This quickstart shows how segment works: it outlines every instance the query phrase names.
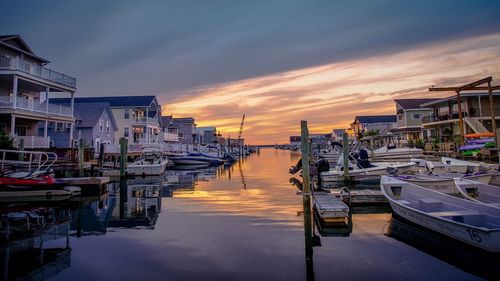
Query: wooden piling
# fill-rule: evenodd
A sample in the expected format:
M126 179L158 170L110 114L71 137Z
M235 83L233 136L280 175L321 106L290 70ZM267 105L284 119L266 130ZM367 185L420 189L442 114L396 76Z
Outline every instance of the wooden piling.
M98 161L99 168L102 172L104 161L104 143L101 143L100 146L99 150L99 154Z
M79 177L84 177L84 140L82 139L79 140L78 151L78 163L79 173Z
M345 181L349 181L349 142L347 134L344 134L343 137L343 161L344 177Z
M128 152L127 151L128 145L128 141L126 138L122 137L121 137L119 141L120 145L120 177L125 177L126 175L127 156Z
M307 121L302 120L301 123L301 141L302 163L302 168L303 186L305 194L310 192L310 175L309 171L310 161L309 136L307 125Z
M24 139L21 138L19 141L19 151L24 151ZM24 153L19 153L18 156L18 161L24 161Z
M313 264L312 235L312 223L311 196L310 173L309 169L310 165L310 155L309 135L307 125L307 121L301 120L301 141L302 163L303 191L304 228L305 244L306 267L307 277L314 276L314 271L312 270Z

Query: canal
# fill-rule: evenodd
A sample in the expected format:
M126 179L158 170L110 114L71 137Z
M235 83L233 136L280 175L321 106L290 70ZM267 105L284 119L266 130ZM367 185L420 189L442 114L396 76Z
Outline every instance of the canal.
M61 220L59 228L16 244L2 247L3 279L19 278L61 280L306 280L368 280L376 278L382 280L474 280L496 276L494 261L498 265L498 259L401 221L393 219L387 210L365 208L352 215L352 231L337 233L314 227L310 239L305 237L302 197L296 193L298 189L290 183L289 167L300 159L300 154L283 150L261 149L260 153L251 155L243 161L228 168L168 171L163 178L131 179L126 184L110 186L108 195L70 204L66 208L45 204L28 206L50 210L60 217L67 213L69 220ZM45 249L45 260L40 262L41 248Z

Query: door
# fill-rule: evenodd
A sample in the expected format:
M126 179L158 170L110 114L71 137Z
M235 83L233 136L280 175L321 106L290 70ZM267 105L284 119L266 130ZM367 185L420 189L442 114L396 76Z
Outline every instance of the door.
M26 136L27 128L27 126L25 125L16 125L15 128L15 135L20 136Z

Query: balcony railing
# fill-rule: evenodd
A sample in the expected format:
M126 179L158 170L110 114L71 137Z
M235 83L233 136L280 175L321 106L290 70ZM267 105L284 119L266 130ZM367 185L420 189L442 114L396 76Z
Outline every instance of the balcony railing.
M146 124L159 125L159 120L157 118L145 117L134 117L136 118L132 118L132 122L136 124Z
M11 58L0 57L0 70L10 70L21 71L36 77L66 86L74 88L76 87L76 78L71 77L61 73L54 71L50 69L37 64L32 63L25 60L21 57L17 57Z
M50 137L30 136L16 136L15 139L15 143L17 147L19 147L22 140L24 143L24 148L49 148L50 146Z
M66 106L58 105L49 103L47 108L47 102L40 103L36 101L30 99L26 99L18 96L15 105L13 98L9 96L0 96L0 108L17 109L27 110L28 111L42 113L60 116L64 116L71 117L73 116L71 108Z
M423 124L428 123L444 121L449 120L458 120L459 116L458 112L454 111L450 114L443 114L439 115L431 114L430 116L426 116L422 118L422 122ZM462 113L462 117L472 117L485 118L489 118L491 117L490 112L490 108L488 107L484 107L483 106L482 111L480 116L479 110L475 109L470 111L471 112L463 111ZM499 108L494 107L493 110L495 114L496 117L500 117L500 108Z

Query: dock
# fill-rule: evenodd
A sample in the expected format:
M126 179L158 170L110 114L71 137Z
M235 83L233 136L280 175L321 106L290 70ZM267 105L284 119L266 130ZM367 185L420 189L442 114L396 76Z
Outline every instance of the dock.
M59 178L58 181L60 181L67 185L74 185L78 186L83 185L95 185L100 186L102 185L110 182L110 177L83 177L81 178Z
M314 207L318 215L320 220L326 224L324 225L347 225L349 217L349 208L343 201L329 193L323 192L318 192L313 195Z
M349 191L350 195L350 203L354 205L370 205L387 204L388 202L387 198L383 194L380 190L370 189L352 189ZM344 202L348 203L349 199L349 195L339 189L333 189L329 192L334 196L341 199Z

